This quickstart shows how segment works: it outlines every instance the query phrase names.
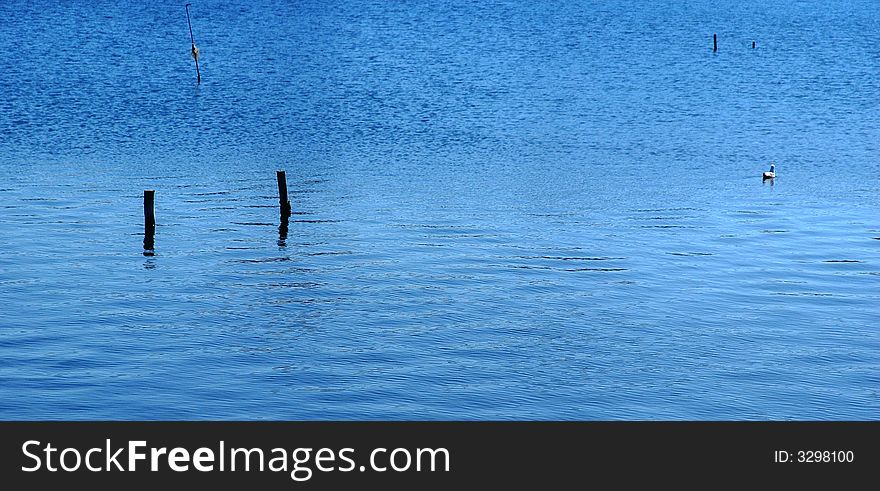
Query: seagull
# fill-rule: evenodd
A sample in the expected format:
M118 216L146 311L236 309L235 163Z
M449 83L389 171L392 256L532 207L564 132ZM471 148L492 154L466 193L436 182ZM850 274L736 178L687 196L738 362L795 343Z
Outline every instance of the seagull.
M768 179L772 179L775 178L775 166L776 165L772 164L770 166L770 170L768 171L763 172L763 176L762 176L764 180Z

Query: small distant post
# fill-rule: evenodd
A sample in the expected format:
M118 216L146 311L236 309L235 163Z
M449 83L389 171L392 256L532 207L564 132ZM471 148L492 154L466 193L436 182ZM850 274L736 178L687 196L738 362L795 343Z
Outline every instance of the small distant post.
M145 232L151 232L155 230L155 213L154 206L155 190L144 190L144 216Z
M755 49L756 47L756 43L754 40L752 43L752 49Z
M717 52L717 34L713 34L713 52Z
M145 190L143 199L144 207L144 255L151 255L154 248L155 223L155 213L154 204L155 190Z
M284 170L276 170L279 197L280 213L282 221L287 221L292 212L291 204L288 198L288 193L286 179L286 175Z

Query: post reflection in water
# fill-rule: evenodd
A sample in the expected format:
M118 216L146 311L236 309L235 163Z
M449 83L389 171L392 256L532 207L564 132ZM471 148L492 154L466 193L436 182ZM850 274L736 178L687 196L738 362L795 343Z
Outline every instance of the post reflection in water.
M288 218L282 218L281 222L278 229L278 238L277 245L280 247L286 247L286 241L288 234Z
M155 239L154 241L155 232L154 228L146 228L145 232L143 244L143 255L150 257L155 256L155 245L154 247Z

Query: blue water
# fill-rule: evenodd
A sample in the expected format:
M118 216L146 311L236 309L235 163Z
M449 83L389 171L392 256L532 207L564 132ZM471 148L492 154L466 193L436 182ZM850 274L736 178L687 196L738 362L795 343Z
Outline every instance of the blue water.
M183 2L5 2L0 3L0 410L1 419L873 419L880 417L880 107L880 13L874 1L648 2L348 2L198 1L190 8L203 82L197 84ZM157 189L155 255L143 254L142 190ZM279 227L275 169L286 169L294 212L286 234ZM779 177L765 183L760 177L773 161Z

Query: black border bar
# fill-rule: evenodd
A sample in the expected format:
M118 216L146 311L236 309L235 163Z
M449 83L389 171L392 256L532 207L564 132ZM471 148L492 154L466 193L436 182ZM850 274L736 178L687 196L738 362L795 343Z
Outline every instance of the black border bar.
M761 485L827 482L837 487L874 481L880 458L880 422L0 422L0 477L34 489L52 486L86 486L95 489L141 486L198 486L202 489L236 487L260 489L341 489L348 486L389 489L419 489L464 486L468 489L484 485L549 489L590 486L601 483L618 486L668 483L707 486L732 483ZM80 455L90 448L106 448L108 439L113 450L127 447L129 441L145 441L147 453L152 448L186 448L191 454L201 447L218 450L219 441L227 448L261 448L269 460L271 449L311 449L310 460L301 465L315 471L308 480L296 481L285 471L228 470L177 472L163 465L154 473L143 460L134 471L91 472L83 465L75 472L24 471L36 463L22 451L27 441L39 441L27 448L34 453L49 443L56 449L75 448ZM400 472L372 470L368 457L379 447L388 450L403 448L415 455L417 449L445 449L449 456L449 472L444 469ZM320 472L314 464L315 452L322 447L336 452L349 447L353 471ZM95 466L104 459L103 450L95 455ZM75 457L70 453L68 462L71 467ZM119 459L124 467L126 453Z

